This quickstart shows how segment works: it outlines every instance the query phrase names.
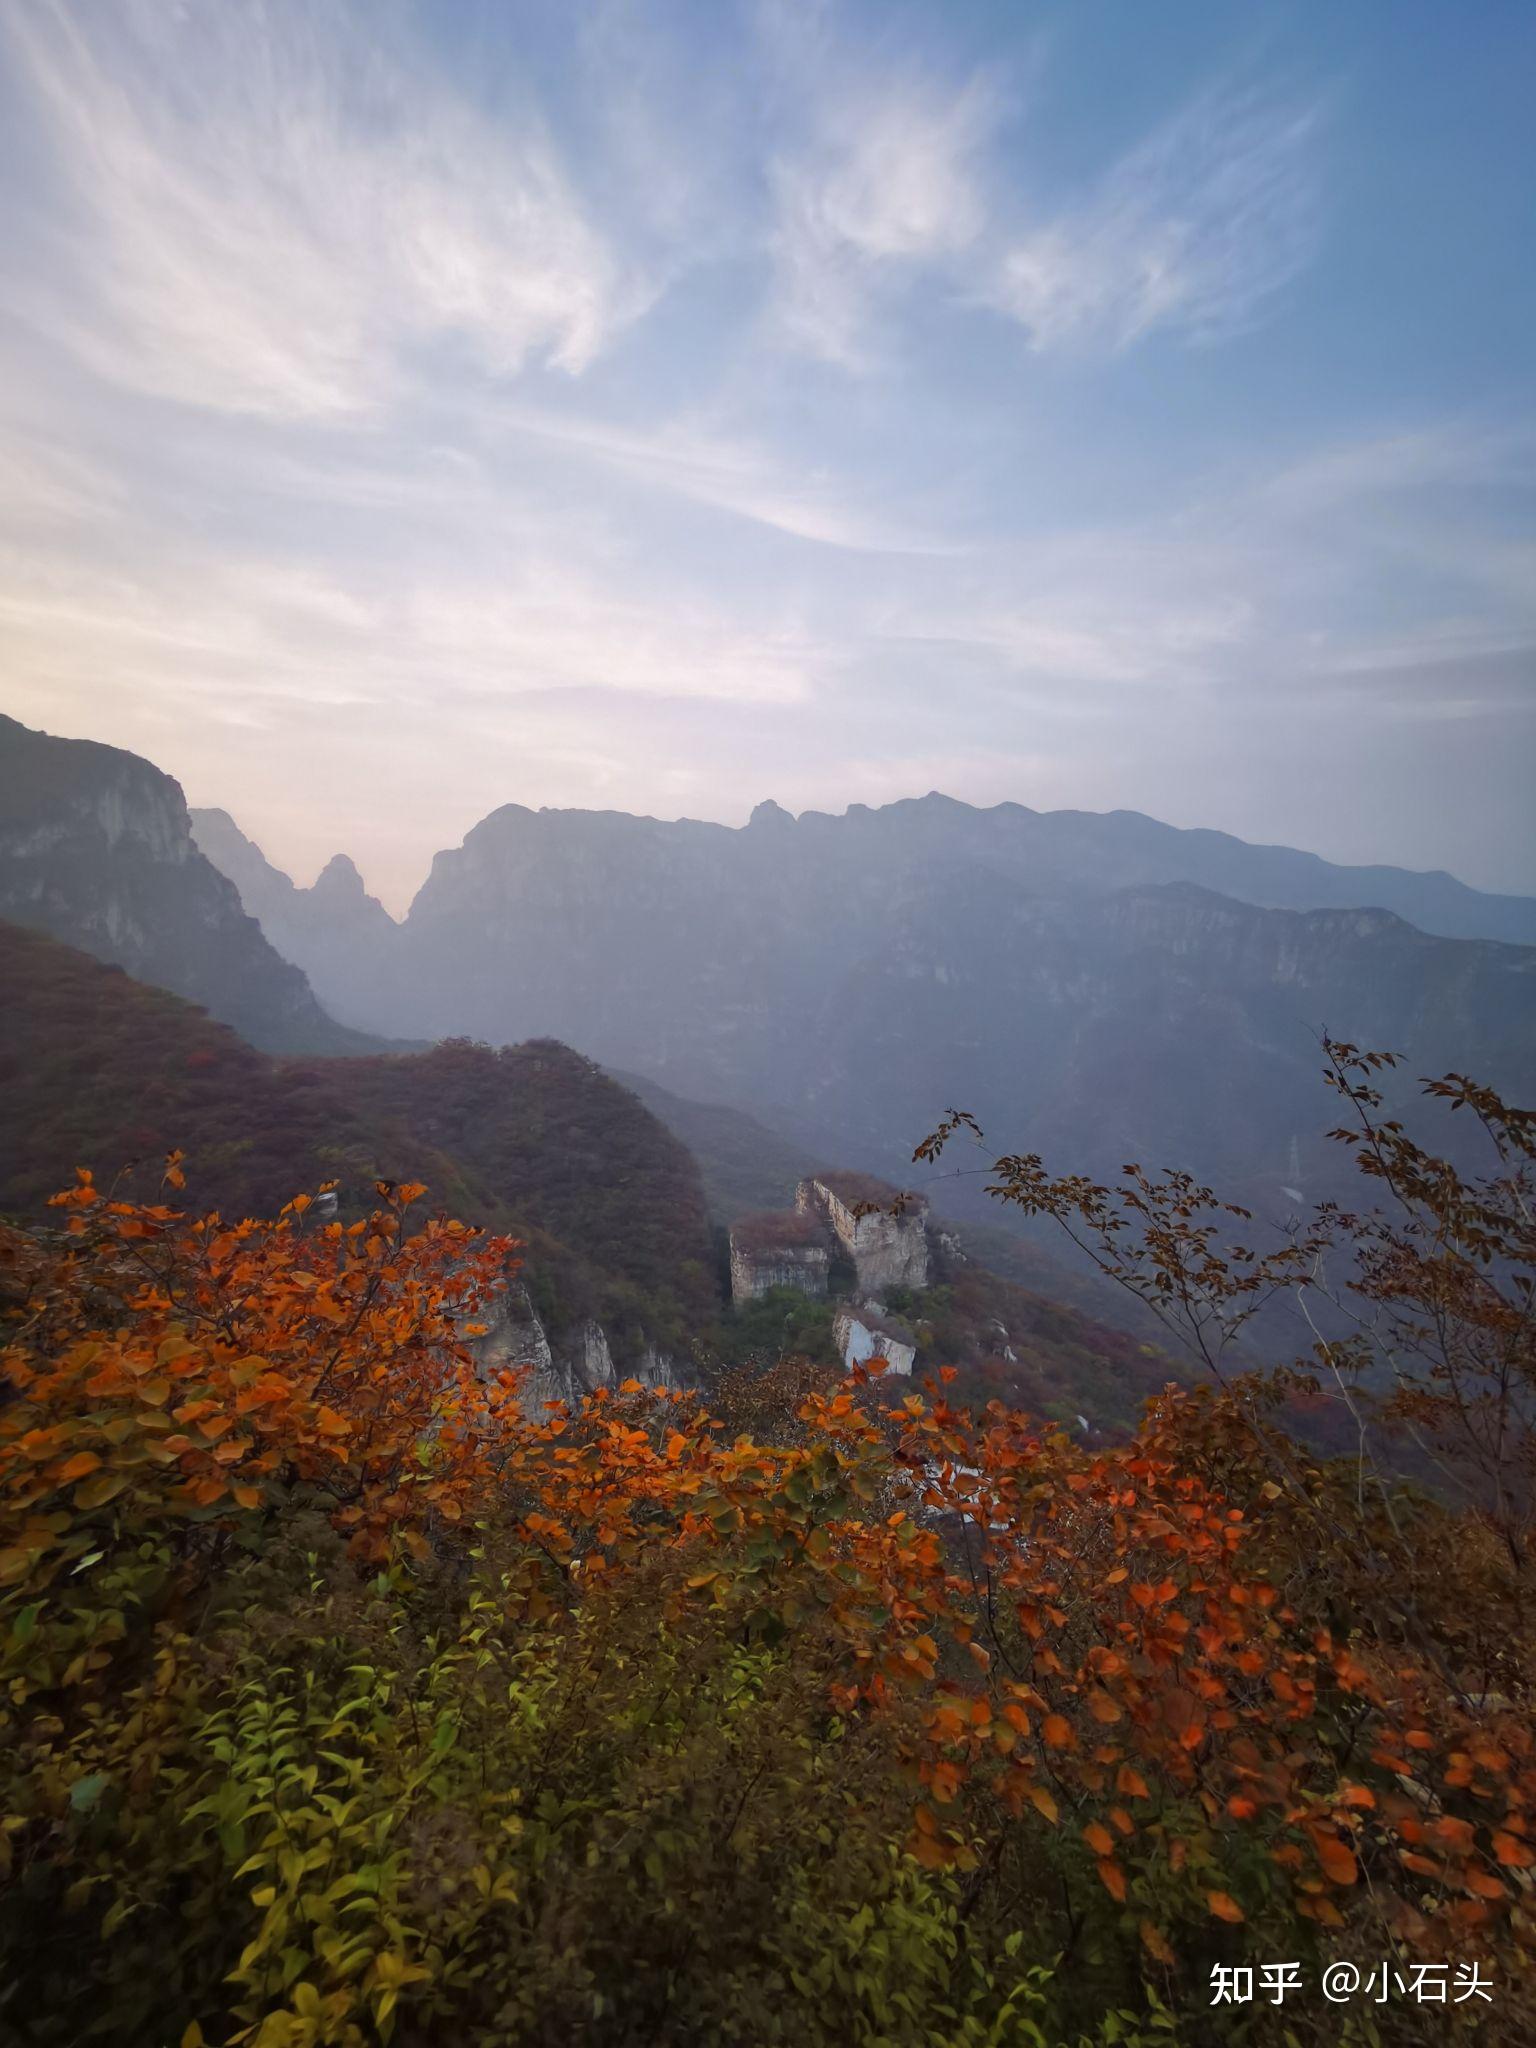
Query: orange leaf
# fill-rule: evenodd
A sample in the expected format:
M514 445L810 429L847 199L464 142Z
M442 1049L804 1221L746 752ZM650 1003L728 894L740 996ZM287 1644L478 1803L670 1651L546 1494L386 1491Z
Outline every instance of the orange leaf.
M1050 1748L1063 1750L1075 1746L1075 1734L1069 1722L1061 1714L1051 1714L1044 1719L1041 1729L1042 1740Z
M70 1457L56 1475L59 1484L67 1484L87 1476L101 1466L102 1460L95 1452L81 1451Z
M1342 1886L1355 1884L1358 1874L1358 1867L1352 1851L1338 1837L1322 1834L1313 1839L1319 1864L1332 1883Z
M1114 1840L1109 1831L1102 1823L1096 1821L1087 1825L1083 1830L1083 1838L1099 1858L1107 1858L1113 1856L1115 1845Z
M1175 1960L1174 1953L1164 1937L1154 1924L1147 1920L1141 1920L1139 1928L1140 1937L1143 1944L1154 1958L1165 1965L1172 1965Z
M1496 1831L1493 1836L1493 1849L1498 1862L1503 1866L1523 1868L1530 1866L1535 1859L1531 1848L1512 1834L1502 1831Z
M1123 1903L1126 1896L1126 1881L1124 1873L1120 1866L1112 1858L1104 1857L1098 1860L1096 1867L1099 1877L1115 1901Z
M1243 1922L1246 1918L1243 1910L1233 1898L1226 1891L1212 1890L1207 1892L1208 1905L1212 1915L1227 1922L1235 1924Z

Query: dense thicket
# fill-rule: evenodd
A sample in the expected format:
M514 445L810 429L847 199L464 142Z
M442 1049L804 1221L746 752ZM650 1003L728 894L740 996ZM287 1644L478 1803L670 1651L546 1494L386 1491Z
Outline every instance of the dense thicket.
M1359 1162L1384 1201L1264 1253L1222 1239L1222 1213L1193 1182L1132 1176L1120 1193L1002 1159L997 1185L1069 1226L1204 1344L1219 1375L1226 1336L1277 1283L1348 1294L1363 1335L1352 1353L1323 1337L1310 1366L1361 1412L1389 1355L1377 1422L1417 1432L1444 1476L1434 1497L1367 1457L1319 1461L1273 1426L1283 1384L1246 1379L1158 1397L1130 1443L1095 1451L999 1402L968 1411L948 1376L883 1398L789 1360L756 1385L730 1374L719 1419L692 1397L627 1389L527 1415L512 1377L483 1378L468 1349L511 1248L414 1215L419 1188L386 1189L372 1216L317 1226L305 1201L274 1220L227 1226L180 1213L179 1160L158 1205L112 1202L84 1177L59 1205L67 1237L3 1236L10 1400L0 1410L0 2027L29 2048L74 2042L514 2048L763 2043L889 2048L1242 2041L1261 2047L1530 2041L1536 1812L1531 1583L1533 1168L1536 1120L1455 1079L1437 1087L1484 1124L1494 1162L1469 1183L1378 1116L1367 1063L1333 1048Z

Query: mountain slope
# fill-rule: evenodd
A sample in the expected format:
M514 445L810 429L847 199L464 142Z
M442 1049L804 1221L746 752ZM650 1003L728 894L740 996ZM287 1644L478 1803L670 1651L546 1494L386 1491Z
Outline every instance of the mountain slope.
M950 1104L971 1108L1002 1143L1042 1150L1071 1169L1111 1173L1127 1158L1183 1164L1265 1202L1330 1191L1339 1163L1309 1137L1325 1119L1316 1080L1321 1030L1406 1054L1416 1073L1460 1066L1523 1100L1536 1094L1536 949L1428 936L1385 911L1260 909L1185 884L1118 891L1037 891L990 867L860 859L838 840L820 862L793 851L794 828L768 827L773 846L762 858L724 827L658 828L637 819L500 813L437 865L401 934L396 1028L561 1036L609 1065L644 1073L680 1096L737 1104L814 1154L898 1174L916 1141Z
M378 900L367 894L357 869L345 854L336 854L310 888L301 888L266 860L260 849L242 833L226 811L194 808L189 815L198 850L237 887L244 909L260 923L264 935L284 958L303 966L322 1003L339 1019L361 1025L356 991L371 980L375 961L387 959L395 924Z
M35 1216L77 1165L91 1166L103 1187L137 1167L137 1186L152 1191L168 1149L184 1149L189 1201L234 1215L267 1214L322 1180L339 1179L343 1214L366 1210L376 1178L424 1180L433 1206L526 1240L526 1280L553 1342L578 1343L589 1318L601 1324L620 1362L656 1344L678 1343L715 1306L703 1196L691 1158L634 1097L563 1045L503 1049L447 1045L423 1054L309 1061L266 1057L187 1003L36 932L0 922L0 1211Z
M363 1049L370 1041L339 1025L322 1010L301 969L279 955L244 910L237 891L194 845L182 791L172 779L137 756L91 742L54 738L0 715L0 916L39 929L202 1005L256 1044L273 1051L339 1052Z
M716 1305L708 1218L698 1168L687 1150L626 1087L565 1045L548 1040L498 1049L450 1040L422 1054L337 1061L327 1074L341 1101L366 1124L407 1129L415 1140L442 1151L487 1187L510 1214L529 1218L609 1280L602 1318L612 1340L626 1344L648 1338L678 1348ZM597 1311L597 1303L567 1301L562 1320Z

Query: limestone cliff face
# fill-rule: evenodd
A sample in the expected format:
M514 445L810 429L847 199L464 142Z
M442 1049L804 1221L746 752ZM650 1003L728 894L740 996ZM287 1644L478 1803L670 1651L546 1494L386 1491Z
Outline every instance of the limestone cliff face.
M321 1008L301 971L279 956L244 910L235 888L198 852L180 786L140 757L95 743L58 739L0 716L0 916L45 932L151 983L193 1000L261 1048L276 1051L360 1050L368 1041L336 1024Z
M828 1291L832 1247L819 1218L797 1209L756 1212L735 1220L729 1235L731 1297L738 1304L757 1299L774 1289L792 1289L814 1299L824 1298Z
M916 1360L917 1344L911 1333L899 1329L875 1307L863 1303L841 1309L834 1316L833 1333L846 1370L877 1357L885 1359L888 1372L893 1376L910 1377Z
M558 1400L573 1406L598 1389L618 1390L629 1379L654 1390L692 1385L691 1377L676 1359L653 1345L645 1345L638 1358L621 1367L614 1362L606 1330L594 1319L585 1319L559 1343L552 1343L524 1285L513 1280L489 1314L485 1333L472 1348L482 1372L516 1369L525 1375L521 1393L523 1407L530 1416L540 1418L546 1403Z
M797 1190L797 1209L823 1219L854 1265L857 1288L873 1297L892 1287L923 1289L929 1284L927 1202L859 1173L827 1172L803 1180Z

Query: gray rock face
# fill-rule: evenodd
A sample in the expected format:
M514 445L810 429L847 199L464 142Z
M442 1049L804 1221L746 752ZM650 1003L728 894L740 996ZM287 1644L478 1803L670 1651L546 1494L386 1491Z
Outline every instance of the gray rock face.
M876 1357L883 1358L890 1373L895 1376L910 1376L916 1359L916 1344L909 1334L898 1333L872 1306L861 1304L856 1308L843 1308L834 1315L834 1339L842 1356L845 1370Z
M854 1265L857 1285L861 1291L876 1295L891 1287L922 1289L929 1284L929 1256L926 1201L908 1195L903 1213L891 1213L899 1192L860 1174L827 1172L804 1180L797 1191L797 1209L822 1218Z
M197 850L180 786L146 761L118 749L48 736L0 716L0 916L45 932L149 982L195 1001L264 1050L327 1052L366 1049L367 1041L338 1025L322 1010L301 970L280 956L245 910L235 886Z
M605 1330L595 1319L587 1319L558 1350L552 1344L525 1288L515 1280L504 1291L487 1321L486 1333L471 1346L479 1367L485 1374L510 1368L525 1373L520 1397L525 1412L537 1420L552 1400L575 1406L583 1397L602 1388L615 1389L631 1378L649 1389L675 1388L690 1383L675 1360L655 1346L647 1345L638 1359L621 1370L614 1362Z
M777 1288L793 1289L812 1299L824 1299L828 1293L831 1247L816 1224L811 1224L797 1211L763 1214L740 1220L730 1231L730 1268L732 1301L738 1304L758 1298Z

